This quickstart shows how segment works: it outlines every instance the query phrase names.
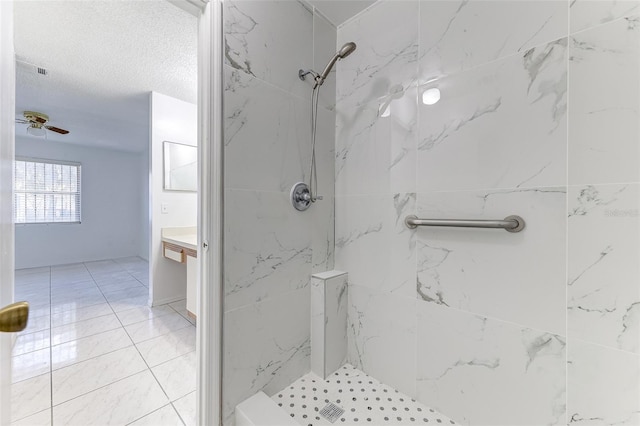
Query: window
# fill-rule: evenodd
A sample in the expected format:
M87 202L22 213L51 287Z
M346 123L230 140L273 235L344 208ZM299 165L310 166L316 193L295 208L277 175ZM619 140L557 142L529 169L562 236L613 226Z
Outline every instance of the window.
M41 223L81 223L80 186L81 166L79 163L59 162L61 161L17 158L15 162L14 177L14 219L16 224Z

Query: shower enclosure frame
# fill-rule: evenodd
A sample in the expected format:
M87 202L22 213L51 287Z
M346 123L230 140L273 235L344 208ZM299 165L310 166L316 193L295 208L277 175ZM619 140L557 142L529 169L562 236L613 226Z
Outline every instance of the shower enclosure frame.
M200 279L199 290L198 321L196 345L197 359L196 411L196 425L222 425L222 385L223 279L223 178L224 174L223 163L223 49L223 0L171 0L179 6L196 15L198 19L198 179L199 186L198 217L199 275Z

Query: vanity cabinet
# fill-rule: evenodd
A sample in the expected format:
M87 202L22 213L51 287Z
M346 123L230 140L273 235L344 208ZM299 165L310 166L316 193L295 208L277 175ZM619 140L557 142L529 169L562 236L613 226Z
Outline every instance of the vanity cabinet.
M196 319L197 306L198 274L198 269L197 258L190 255L186 257L187 271L187 281L186 304L186 308L189 315L194 319Z
M162 240L163 248L163 255L166 259L184 264L186 265L186 306L187 312L191 318L196 319L198 296L197 292L198 288L198 280L199 276L198 272L197 251L197 238L194 228L193 233L186 233L192 228L168 228L163 230Z

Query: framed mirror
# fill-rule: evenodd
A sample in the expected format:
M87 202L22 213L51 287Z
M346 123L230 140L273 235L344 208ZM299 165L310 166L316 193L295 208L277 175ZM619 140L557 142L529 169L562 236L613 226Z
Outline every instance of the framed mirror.
M174 191L186 191L197 192L197 147L168 141L164 141L163 146L164 168L164 189Z

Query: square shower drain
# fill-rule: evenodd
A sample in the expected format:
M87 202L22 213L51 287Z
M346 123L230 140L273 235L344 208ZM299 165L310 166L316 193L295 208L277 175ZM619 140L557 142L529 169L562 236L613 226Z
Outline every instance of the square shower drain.
M319 414L327 420L332 423L333 423L346 411L335 404L330 402L321 410Z

